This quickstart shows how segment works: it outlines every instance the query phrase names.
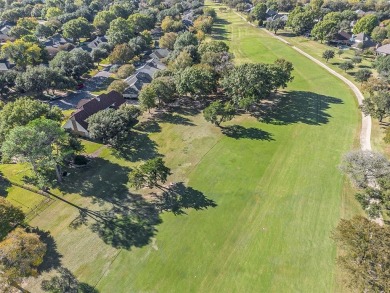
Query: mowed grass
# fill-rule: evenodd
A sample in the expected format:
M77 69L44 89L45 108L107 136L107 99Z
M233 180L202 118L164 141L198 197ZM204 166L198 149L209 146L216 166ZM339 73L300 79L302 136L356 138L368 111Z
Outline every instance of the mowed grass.
M329 235L341 217L348 217L359 211L345 179L337 168L343 153L357 146L360 117L353 94L343 83L292 49L259 30L248 25L232 12L219 14L214 37L227 40L238 62L272 62L278 58L284 58L294 63L294 82L284 91L281 105L270 115L273 123L262 123L246 115L238 117L223 126L236 126L230 136L222 134L220 129L206 122L200 114L182 114L175 118L161 121L155 127L144 132L151 140L139 145L143 152L129 161L118 158L107 148L102 149L98 157L88 168L71 172L63 191L53 191L78 206L98 210L105 208L91 199L115 198L129 188L127 175L130 169L143 158L155 152L161 153L173 173L168 182L183 182L213 200L218 206L202 210L186 210L186 214L177 216L167 212L162 215L162 223L156 227L156 234L147 246L126 250L113 248L105 243L85 225L75 230L69 226L78 214L77 209L61 201L56 201L29 224L51 232L56 241L59 263L71 270L82 281L94 286L101 292L335 292L340 292L335 261L336 249ZM31 280L28 290L39 293L39 280ZM88 153L96 152L101 146L85 142ZM14 174L3 166L0 170L9 177Z

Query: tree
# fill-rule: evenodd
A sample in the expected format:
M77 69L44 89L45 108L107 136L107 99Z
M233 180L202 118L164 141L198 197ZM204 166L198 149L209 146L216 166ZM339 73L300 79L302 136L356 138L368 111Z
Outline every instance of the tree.
M135 56L134 54L134 50L127 44L122 44L115 46L115 48L114 49L109 56L109 59L111 63L118 64L122 64L127 63Z
M356 216L350 220L341 220L337 227L334 231L332 237L342 252L338 258L338 262L341 266L348 274L348 282L350 287L355 290L361 292L386 292L390 287L390 282L389 278L390 270L390 259L388 256L390 252L389 240L390 238L390 230L389 226L382 227L374 222L370 221L365 218L360 216Z
M224 122L229 121L233 119L235 115L235 109L233 105L229 103L224 104L220 101L215 101L210 104L207 108L205 108L203 112L205 120L214 124L219 127L222 122Z
M375 152L357 150L359 151L352 151L346 154L343 158L340 168L343 172L349 176L351 180L357 187L362 188L367 187L369 183L373 180L377 180L386 176L390 175L390 165L388 161L382 154Z
M15 227L23 222L25 218L25 216L22 210L14 206L8 201L4 198L0 196L0 241Z
M130 25L134 30L137 33L141 33L142 31L149 30L153 28L155 24L155 20L149 15L138 13L134 13L128 17L128 21Z
M81 38L89 38L92 32L93 28L93 27L85 18L81 17L75 19L73 19L65 23L62 28L64 37L68 38L72 38L75 42L79 42L80 37Z
M46 14L45 16L47 20L54 18L55 18L62 15L63 13L61 9L57 7L50 7L46 10Z
M193 25L196 30L201 31L205 33L211 33L212 28L214 21L214 20L212 17L208 16L200 16L194 21Z
M41 37L47 38L51 36L55 33L55 28L52 26L44 24L38 24L37 28L36 26L35 34L36 36Z
M161 27L164 32L166 33L171 32L178 32L184 29L184 25L183 25L182 21L178 20L174 20L171 16L166 16L161 23Z
M371 39L378 43L381 43L387 38L388 34L388 29L387 29L383 27L376 26L373 30L371 34Z
M76 278L68 269L61 267L58 270L59 274L53 277L49 280L43 280L41 286L42 290L49 292L56 293L66 292L69 293L76 293L80 292L79 289L79 282Z
M198 46L198 41L194 34L193 34L189 32L180 33L175 42L174 47L175 50L181 50L185 47L193 45L194 46Z
M372 76L372 72L370 70L366 69L360 69L356 72L355 77L355 79L356 81L361 83L365 82Z
M155 107L156 105L157 94L153 86L149 84L143 87L139 93L139 102L142 109L147 110L148 110L150 114L150 109Z
M106 33L109 28L111 22L116 18L114 13L110 11L99 11L95 16L94 21L93 19L93 24L102 36L103 35Z
M390 93L387 91L380 91L371 97L364 99L361 107L364 114L366 115L370 115L375 118L379 119L380 122L382 122L384 118L389 116L390 112Z
M122 94L124 93L124 92L129 86L125 81L121 80L115 80L109 85L108 90L109 91L116 91Z
M193 59L190 54L187 50L184 50L179 53L179 54L174 60L174 61L169 64L171 69L174 71L179 71L184 69L193 65L194 63Z
M349 70L350 70L354 68L354 66L352 62L351 61L347 61L342 63L339 65L339 68L345 71L346 73L348 69Z
M160 39L159 41L159 45L161 48L165 48L171 50L175 49L174 48L174 45L176 41L178 34L174 32L167 32L169 33L165 33Z
M311 34L314 38L321 41L321 44L323 41L327 41L331 40L337 31L337 22L328 20L323 20L314 25L313 30L312 28Z
M343 49L339 49L337 52L337 53L339 57L339 59L344 52Z
M104 143L117 144L121 138L125 136L131 126L135 124L138 115L138 111L135 111L133 106L127 107L122 105L118 110L112 109L110 108L96 113L91 116L87 119L88 125L88 130L92 138L102 141Z
M134 65L130 64L125 64L120 67L117 72L117 76L122 79L124 79L128 77L134 73L136 69L135 69Z
M376 26L378 25L379 21L376 15L370 14L365 16L364 16L360 19L357 22L353 28L353 33L356 34L363 32L370 35Z
M36 119L43 117L59 122L63 120L63 115L61 109L57 107L50 107L47 103L43 103L39 101L28 98L20 98L12 102L8 103L1 109L0 114L0 142L3 142L8 133L14 128L18 126L24 126Z
M313 11L309 10L310 11L299 12L296 14L291 16L289 15L288 25L289 25L296 34L301 35L303 34L311 31L315 23L315 14Z
M370 96L373 96L375 92L379 91L383 91L387 89L388 87L387 82L382 79L377 78L373 77L370 77L367 81L363 83L362 90L365 92L369 93Z
M164 76L162 77L158 77L153 79L151 83L151 85L156 93L159 105L170 102L170 101L174 100L176 93L176 88L174 78L168 76Z
M210 67L201 65L196 66L188 67L181 71L176 74L175 81L178 92L182 95L190 94L192 96L201 96L210 94L216 90L216 80L213 72Z
M38 266L42 263L44 255L46 254L46 245L42 242L37 234L33 233L27 233L23 228L17 228L9 234L0 244L0 266L2 271L2 275L10 282L14 282L24 277L35 276L37 273Z
M148 160L142 165L133 169L130 174L129 177L130 184L137 189L144 187L152 188L160 186L160 183L165 183L168 177L171 173L170 168L166 167L162 158L158 157L153 159Z
M107 35L109 43L114 46L117 45L127 43L134 35L134 30L130 25L128 21L122 18L117 18L112 21L108 30L107 31Z
M70 52L62 51L56 54L56 56L50 61L49 65L51 68L60 70L64 74L69 77L72 77L76 79L80 78L80 76L92 69L94 66L92 58L89 53L79 48L76 48Z
M353 64L360 64L362 61L362 57L358 56L354 56L351 60Z
M108 56L108 52L106 50L99 48L94 48L91 52L91 56L94 62L97 62L98 66L99 66L100 61Z
M282 19L279 18L271 21L267 21L266 24L266 28L271 31L273 31L276 35L277 33L277 31L284 28L286 24Z
M16 66L21 69L25 69L29 65L36 65L40 63L42 59L42 53L41 48L37 44L28 42L19 39L13 42L7 41L1 48L1 53L4 58L8 58L15 62Z
M16 71L11 70L4 72L0 73L0 99L6 97L6 96L11 90L15 85L15 80L18 74Z
M263 20L263 22L266 18L266 14L267 8L266 4L262 3L257 3L251 12L251 15L254 19L258 21Z
M325 50L322 55L322 56L326 61L326 62L330 61L328 60L334 58L335 54L333 50Z
M3 156L2 158L3 162L10 161L13 157L22 162L26 162L30 164L41 188L45 188L50 178L50 171L54 168L58 182L62 181L61 165L64 159L73 152L69 146L69 136L60 125L60 124L52 120L42 118L34 120L25 126L17 126L10 131L2 145L1 151Z
M377 69L381 76L385 77L386 79L390 79L390 55L386 55L388 56L381 56L377 57L374 63L375 68Z

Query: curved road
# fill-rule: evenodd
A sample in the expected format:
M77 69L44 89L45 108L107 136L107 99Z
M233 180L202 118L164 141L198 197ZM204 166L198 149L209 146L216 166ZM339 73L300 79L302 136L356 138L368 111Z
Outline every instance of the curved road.
M287 41L280 37L265 29L263 29L266 33L281 41L286 44L290 46L295 50L306 57L311 60L325 69L330 73L338 78L348 85L354 93L358 101L359 105L361 105L364 98L363 94L361 92L355 84L343 76L332 69L322 62L298 48L292 45ZM367 150L372 151L371 144L371 129L372 125L371 116L365 116L362 112L362 126L360 136L360 145L362 150ZM245 21L247 21L243 16L238 13L234 11L235 15L236 14ZM247 22L254 27L256 27L253 23Z

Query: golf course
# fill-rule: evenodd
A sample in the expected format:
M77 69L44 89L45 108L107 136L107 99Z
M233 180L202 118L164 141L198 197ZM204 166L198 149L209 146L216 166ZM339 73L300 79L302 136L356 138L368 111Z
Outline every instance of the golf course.
M96 157L91 169L82 170L68 177L73 184L60 191L62 198L75 205L97 211L108 204L99 205L98 199L112 198L127 191L129 169L157 153L163 155L165 163L172 171L169 182L182 182L188 192L204 199L201 204L178 213L163 212L160 221L153 222L153 236L144 241L120 238L132 244L126 246L111 245L101 239L106 235L81 226L76 229L70 227L79 211L64 201L55 200L28 223L50 232L56 243L52 251L61 264L69 269L82 281L103 292L343 292L336 261L337 249L330 235L340 219L360 212L349 183L338 169L343 153L358 147L361 117L354 94L344 83L313 62L265 32L248 24L231 10L221 11L218 5L205 2L215 8L218 15L211 38L226 41L235 57L235 64L263 62L271 63L281 57L293 63L294 80L274 97L266 116L254 117L244 113L219 127L207 122L200 111L177 111L138 127L138 135L143 137L139 145L143 152L128 160L117 157L110 148L86 141L86 151ZM20 178L23 171L4 166L1 171L9 178ZM39 292L38 282L31 281L32 292ZM11 200L16 197L11 189L8 196Z

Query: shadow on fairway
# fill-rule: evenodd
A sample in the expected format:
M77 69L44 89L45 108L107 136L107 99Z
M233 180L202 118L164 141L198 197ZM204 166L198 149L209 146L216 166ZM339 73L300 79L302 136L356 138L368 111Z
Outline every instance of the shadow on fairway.
M228 40L228 37L227 37L230 33L229 31L228 33L225 27L230 24L232 23L226 20L217 17L214 23L212 31L212 35L213 39L218 40Z
M221 127L222 133L229 137L236 139L242 139L261 140L265 140L270 141L275 140L272 138L272 134L268 132L254 127L248 128L238 125L233 125L231 126Z
M5 197L8 195L8 188L10 188L12 186L10 182L6 179L4 177L2 172L0 172L0 196Z
M137 124L134 128L135 130L143 132L152 133L156 133L161 132L161 127L156 120L152 119L148 119L150 120L143 121Z
M191 122L191 120L187 118L177 114L171 113L158 113L155 117L155 118L158 122L174 124L180 125L191 126L195 126L195 124Z
M341 99L304 91L292 91L280 96L280 101L277 103L267 107L261 107L256 111L251 114L256 117L261 121L267 123L279 125L286 125L300 122L301 123L312 125L320 125L328 123L331 116L326 112L331 106L333 104L344 104Z
M179 182L173 184L167 188L161 187L163 192L160 194L154 194L154 202L160 211L169 211L177 215L186 214L185 209L190 209L201 210L206 209L210 207L216 207L217 205L213 200L209 199L201 192L190 187L185 186L183 182Z
M142 160L146 160L154 158L160 156L157 151L157 145L154 141L150 139L147 133L138 132L134 131L130 131L128 135L122 139L122 141L113 147L113 155L119 158L134 162ZM153 123L150 125L141 125L141 127L151 127L158 131L160 126Z

